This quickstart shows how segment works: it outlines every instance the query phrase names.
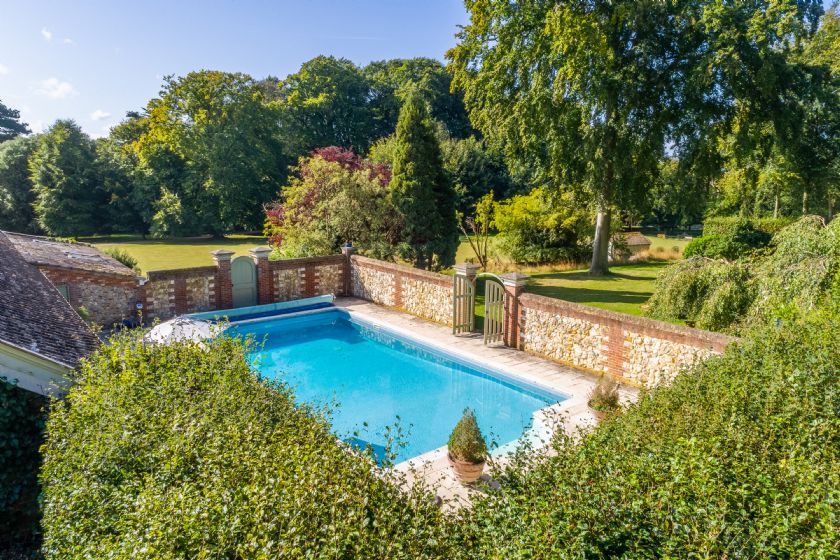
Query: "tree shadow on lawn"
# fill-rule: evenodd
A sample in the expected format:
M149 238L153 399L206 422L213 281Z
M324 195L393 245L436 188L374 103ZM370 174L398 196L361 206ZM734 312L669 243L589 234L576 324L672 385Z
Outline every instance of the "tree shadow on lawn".
M651 296L653 292L643 291L621 291L561 286L529 285L525 291L534 294L583 304L598 303L634 304L640 305L646 302Z
M567 272L563 271L559 272L534 274L530 276L534 280L553 279L567 281L600 282L637 281L641 282L646 281L652 281L656 279L659 273L668 263L661 262L647 264L643 267L638 266L634 266L630 269L633 273L626 273L618 272L622 268L614 266L609 274L602 276L590 276L588 271L584 270L572 272Z

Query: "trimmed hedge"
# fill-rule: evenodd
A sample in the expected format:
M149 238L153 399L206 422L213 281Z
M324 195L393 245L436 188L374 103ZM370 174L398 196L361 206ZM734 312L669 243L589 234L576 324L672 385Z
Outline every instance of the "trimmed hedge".
M441 513L420 489L405 494L366 457L348 450L330 433L327 422L306 408L297 408L287 387L258 379L249 368L242 343L228 338L209 343L205 349L190 343L150 347L128 334L101 348L83 367L77 384L63 401L55 401L47 423L42 478L44 497L44 553L55 558L367 558L413 558L445 555Z
M701 237L693 239L684 249L683 256L687 258L694 256L703 256L711 258L722 258L733 260L752 254L757 250L767 246L772 238L770 234L754 228L750 222L742 221L734 224L731 228L719 233L705 234Z
M703 225L703 236L716 235L728 235L741 224L747 223L754 229L772 235L776 234L782 229L796 220L792 218L745 218L737 216L729 216L725 217L714 217L705 219Z
M473 558L837 558L840 503L840 323L840 308L836 303L817 318L788 321L782 327L761 329L748 341L676 378L672 385L642 394L638 403L579 441L559 435L553 445L554 455L542 457L533 468L534 454L523 454L501 475L502 492L481 497L460 519L461 539L471 545Z

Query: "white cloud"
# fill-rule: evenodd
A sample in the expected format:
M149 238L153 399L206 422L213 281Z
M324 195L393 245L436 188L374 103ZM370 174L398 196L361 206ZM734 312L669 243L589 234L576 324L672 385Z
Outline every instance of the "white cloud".
M70 82L62 81L54 77L41 81L34 93L54 99L64 99L73 96L78 95L78 92Z
M71 46L76 44L75 41L70 38L64 38L62 42L63 44L67 45L71 45Z
M0 64L0 76L7 75L10 73L10 69L6 66L2 64Z
M43 28L42 28L40 34L41 32L42 37L48 42L52 40L53 35L54 34L45 27Z
M99 121L107 118L111 116L111 114L101 109L98 109L90 114L90 118L95 121Z

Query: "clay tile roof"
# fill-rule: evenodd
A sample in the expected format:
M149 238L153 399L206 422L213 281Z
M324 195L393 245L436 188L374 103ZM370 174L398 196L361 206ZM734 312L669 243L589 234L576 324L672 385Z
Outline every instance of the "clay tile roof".
M0 341L74 368L81 358L91 353L99 345L99 340L53 285L42 275L36 267L26 262L5 233L0 232Z
M124 276L135 276L134 271L108 255L88 244L67 242L36 236L8 232L4 232L21 256L29 263L39 266L46 266Z
M645 236L638 232L629 232L624 234L628 246L650 246L651 242Z

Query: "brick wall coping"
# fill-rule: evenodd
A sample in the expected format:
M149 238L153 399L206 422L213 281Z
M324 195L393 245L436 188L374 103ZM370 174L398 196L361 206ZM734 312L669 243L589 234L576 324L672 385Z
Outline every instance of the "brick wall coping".
M218 269L215 265L206 266L166 270L151 271L147 272L147 277L149 281L160 280L167 280L179 278L183 278L203 276L210 276L215 275Z
M520 298L521 305L525 308L564 315L597 323L618 326L636 333L657 338L661 338L698 347L711 347L718 351L722 351L725 347L740 339L728 335L669 323L662 321L607 310L572 302L529 293L525 293Z
M453 277L433 272L423 270L404 265L397 264L361 256L357 255L352 255L351 260L359 265L369 267L377 270L394 273L399 273L405 276L424 280L442 286L451 287L453 282Z
M298 268L308 265L343 264L345 256L341 254L334 255L309 257L289 259L271 260L269 262L272 269L280 270Z

